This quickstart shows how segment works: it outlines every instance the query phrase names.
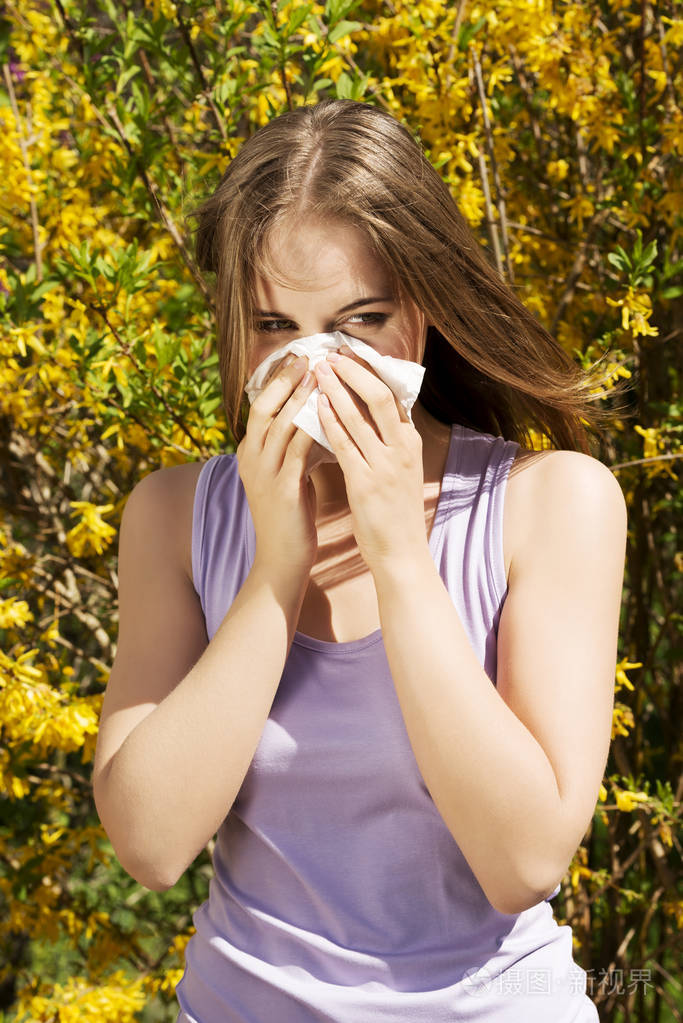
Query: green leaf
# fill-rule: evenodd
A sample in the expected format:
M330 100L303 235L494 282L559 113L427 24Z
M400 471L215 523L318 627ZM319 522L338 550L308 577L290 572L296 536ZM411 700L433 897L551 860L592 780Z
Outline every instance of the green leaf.
M138 113L144 122L148 122L150 111L150 98L146 83L132 82L131 90L134 100L134 104Z
M644 269L651 265L657 254L657 240L655 239L650 242L642 253L640 261L640 265L641 269Z
M311 4L309 4L296 9L287 26L286 33L289 36L293 35L307 18L311 10Z
M337 98L341 98L348 99L352 98L353 86L353 81L349 75L345 72L342 72L336 83L336 94Z
M358 6L359 0L326 0L323 16L324 23L332 28L336 23L347 16L354 8Z
M630 264L624 260L624 256L613 252L607 253L607 259L609 263L619 270L622 271L626 270Z
M342 20L328 33L328 39L330 43L334 44L340 39L363 27L361 23Z
M123 408L127 408L130 406L133 396L132 390L127 383L123 383L117 378L115 381L115 386L121 395Z
M43 295L59 286L61 282L54 280L43 280L33 291L31 297L34 302L38 301Z
M153 343L157 357L158 367L160 370L175 360L181 345L181 339L176 336L169 336L160 331L153 336Z
M314 14L309 14L307 24L310 31L315 35L318 40L322 39L321 29L317 19Z
M221 405L222 399L219 395L219 397L213 397L201 403L199 407L202 416L207 417Z
M458 36L458 49L463 52L467 50L470 42L480 31L486 23L486 16L481 16L475 23L462 26Z

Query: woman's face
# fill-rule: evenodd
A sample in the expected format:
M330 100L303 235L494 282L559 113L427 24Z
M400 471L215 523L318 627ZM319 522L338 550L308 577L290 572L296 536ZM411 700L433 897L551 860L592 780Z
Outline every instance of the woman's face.
M359 230L343 222L307 220L301 223L274 229L269 239L271 259L277 271L292 287L284 287L258 275L256 282L255 301L256 315L249 353L249 375L271 354L297 338L339 330L370 345L381 354L421 363L426 342L427 324L424 315L413 302L401 305L392 293L389 275Z

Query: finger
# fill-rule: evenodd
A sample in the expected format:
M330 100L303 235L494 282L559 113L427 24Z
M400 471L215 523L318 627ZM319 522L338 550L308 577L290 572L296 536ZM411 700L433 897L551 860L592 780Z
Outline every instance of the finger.
M297 477L301 477L308 458L309 453L314 443L314 438L298 427L295 427L294 435L287 447L284 458L282 468L283 473L291 470L296 473Z
M396 443L398 439L398 429L402 423L410 421L404 410L389 387L368 367L347 356L339 354L338 359L333 362L335 374L365 401L383 442L387 444Z
M351 393L330 367L329 363L321 362L315 368L319 389L327 396L338 419L369 463L373 461L382 442L372 421L371 412L363 413Z
M304 376L307 369L307 358L303 356L291 361L287 358L280 367L277 373L268 384L258 394L251 405L247 422L247 435L251 434L252 439L258 437L258 442L262 444L269 424L280 411L300 381Z
M363 452L349 435L337 416L326 395L322 391L318 398L318 409L320 421L326 436L345 476L360 464L367 465L368 463ZM379 440L375 435L376 443Z
M370 373L383 383L386 383L377 372L374 367L361 358L346 345L341 345L340 354L346 358L352 361ZM411 422L410 418L401 402L394 396L395 398L400 418L402 422Z
M265 438L263 448L263 455L275 459L277 466L281 466L286 450L298 428L293 422L298 413L305 404L310 394L316 386L316 380L313 373L308 373L301 379L291 395L279 412L270 422Z

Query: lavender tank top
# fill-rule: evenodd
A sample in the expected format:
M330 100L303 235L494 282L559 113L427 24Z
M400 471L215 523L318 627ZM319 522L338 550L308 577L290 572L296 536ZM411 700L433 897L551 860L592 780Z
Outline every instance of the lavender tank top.
M492 907L431 799L412 751L387 661L381 630L350 642L330 643L296 631L268 719L236 800L217 832L209 897L192 916L196 931L186 947L185 972L175 992L180 1008L176 1023L544 1023L599 1023L597 1010L585 993L586 972L573 962L571 928L556 923L548 898L520 914L504 915ZM502 542L503 505L508 473L520 445L454 424L429 547L483 668L495 686L497 628L506 590ZM253 524L234 454L218 454L201 468L195 492L192 544L193 577L211 640L250 570L256 548Z

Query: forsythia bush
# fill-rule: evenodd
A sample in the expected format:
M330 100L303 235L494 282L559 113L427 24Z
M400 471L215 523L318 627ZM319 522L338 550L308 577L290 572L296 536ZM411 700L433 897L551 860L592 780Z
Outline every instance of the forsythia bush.
M674 658L681 619L677 606L683 562L675 527L680 518L680 402L673 350L681 340L683 209L682 21L677 0L416 0L299 2L251 0L7 0L0 22L0 1017L6 1021L174 1020L173 989L181 975L193 909L207 896L210 861L207 849L170 892L147 892L119 868L94 810L90 778L99 711L117 636L115 539L125 499L141 476L158 467L231 450L217 374L210 289L194 267L185 215L256 128L287 108L337 95L383 106L412 128L507 281L575 358L587 366L609 349L613 379L627 377L633 416L618 420L593 453L616 472L629 505L629 538L610 759L591 827L554 902L556 917L574 928L576 960L589 972L589 991L605 1020L672 1021L681 992L674 963L673 935L683 922L683 899L675 871L680 857L680 698Z

